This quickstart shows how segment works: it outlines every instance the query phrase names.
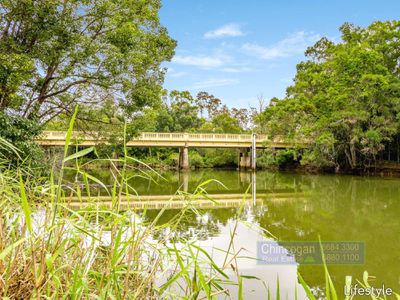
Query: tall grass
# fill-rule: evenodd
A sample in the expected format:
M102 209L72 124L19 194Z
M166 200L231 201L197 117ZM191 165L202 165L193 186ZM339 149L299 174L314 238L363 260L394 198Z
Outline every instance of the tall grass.
M26 170L2 169L0 175L0 297L14 299L129 299L181 298L196 299L202 297L213 298L217 295L229 292L221 284L233 284L225 273L224 266L219 267L205 251L189 241L180 241L179 245L174 242L174 230L185 216L187 211L193 209L189 203L205 190L202 185L193 195L187 195L188 205L166 225L157 225L157 221L165 210L161 210L158 216L150 222L146 222L146 210L140 215L130 210L120 211L120 198L129 199L137 194L130 185L126 170L129 160L135 160L125 153L123 159L110 159L110 164L121 164L122 168L113 168L116 172L114 184L110 189L99 180L81 169L78 162L79 158L91 152L92 148L76 152L70 155L68 146L73 140L72 131L76 109L67 133L62 164L57 176L52 170L46 183L38 186ZM96 195L91 195L90 182L98 183L113 201L112 210L101 208L97 203ZM74 195L80 202L82 194L89 195L93 205L79 210L70 209L68 203L69 196ZM64 170L73 170L85 181L85 190L82 192L80 185L64 185ZM141 175L151 177L155 171L150 169ZM164 236L155 240L154 236ZM11 146L3 142L4 147ZM10 147L10 151L17 151Z
M166 224L158 225L158 221L165 209L150 221L146 221L146 209L140 214L131 210L121 210L121 199L133 199L137 193L129 183L129 178L126 171L130 161L137 161L128 155L125 147L123 159L109 159L115 173L113 187L107 187L104 183L81 168L78 160L95 149L89 148L69 154L69 145L73 140L72 132L76 110L67 133L63 160L59 172L52 171L44 184L39 184L27 169L0 168L0 297L7 299L189 299L214 299L218 297L244 299L243 279L259 279L248 275L242 275L238 269L237 258L240 250L235 249L234 238L238 225L239 217L234 224L222 264L217 264L210 255L193 241L187 240L176 241L175 232L189 210L200 213L190 204L205 193L208 182L204 182L191 194L185 193L188 205ZM112 209L103 209L89 184L97 183L112 201ZM338 296L325 265L326 299L337 300ZM66 185L64 179L64 170L74 171L84 182L83 191L80 184ZM86 208L75 210L69 208L70 195L82 202L84 193L90 200ZM299 280L310 299L315 299L312 290L298 273ZM280 299L280 291L278 278L275 296L266 288L268 299ZM141 173L152 181L152 176L158 176L154 170L149 168ZM18 154L18 150L7 142L0 139L0 145ZM234 286L238 294L232 295L226 286ZM227 269L234 270L235 276L228 276ZM238 212L238 217L243 209L243 205ZM297 300L297 289L293 298ZM116 163L123 167L117 169Z

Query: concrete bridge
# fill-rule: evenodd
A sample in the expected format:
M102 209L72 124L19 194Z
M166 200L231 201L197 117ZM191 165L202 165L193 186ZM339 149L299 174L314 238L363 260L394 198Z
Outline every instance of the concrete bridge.
M297 143L287 141L281 137L270 139L267 135L245 134L225 134L203 133L169 133L147 132L143 132L126 143L126 147L172 147L180 149L179 162L180 168L185 169L189 168L188 147L201 148L235 148L239 149L238 164L240 168L247 168L252 167L254 170L256 166L256 149L264 148L283 149L298 147L307 148L311 142L305 142ZM108 139L95 132L73 132L72 139L72 143L76 145L87 146L94 146L100 144L108 144ZM44 131L36 140L39 145L46 146L65 146L66 132L60 131Z

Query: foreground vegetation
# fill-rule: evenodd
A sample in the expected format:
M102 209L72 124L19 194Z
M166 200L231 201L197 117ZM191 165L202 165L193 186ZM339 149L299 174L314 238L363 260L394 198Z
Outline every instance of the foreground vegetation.
M0 178L0 292L5 299L79 299L83 298L118 299L204 299L214 299L218 296L243 299L243 279L258 280L255 276L241 274L237 261L240 250L236 249L233 240L243 207L238 210L229 245L224 249L217 249L226 253L222 265L217 265L208 252L198 246L195 239L188 240L175 236L176 229L189 211L199 214L191 205L206 189L207 182L202 183L193 194L185 194L188 202L186 207L166 223L160 225L156 222L163 215L164 209L150 221L146 221L146 210L140 213L128 209L121 211L121 197L135 196L135 191L128 183L127 164L132 158L126 154L122 159L109 161L116 173L113 186L109 189L100 181L80 168L78 159L94 150L86 149L67 156L73 125L77 111L76 109L69 126L62 164L58 174L54 169L47 178L38 178L29 173L29 168L12 168L7 158L1 157ZM105 209L90 187L91 182L97 183L108 192L112 205L112 209ZM325 278L326 284L324 295L326 299L340 299L325 265ZM76 171L76 180L84 180L84 190L76 181L72 186L64 184L63 175L65 170ZM77 201L82 202L82 195L89 195L89 201L79 210L69 209L71 196L75 196ZM19 149L1 138L0 146L20 158ZM299 281L310 299L316 299L314 292L298 274ZM276 295L272 295L266 282L266 296L281 299L278 280L276 290ZM153 169L141 174L151 180ZM363 286L369 286L369 276L365 273ZM122 165L121 170L115 167L116 161ZM75 167L67 166L67 162L75 162ZM228 286L235 286L235 296ZM352 278L348 278L345 283L350 286ZM228 274L232 269L234 276ZM372 299L381 299L373 295ZM298 297L296 289L294 298Z
M157 226L157 220L163 211L150 222L146 222L146 211L140 215L132 210L123 211L119 209L121 195L128 197L136 192L129 186L125 173L128 156L119 162L124 166L116 175L116 179L112 188L108 189L96 178L80 170L79 165L74 168L79 178L83 178L87 189L81 190L79 184L67 187L63 181L63 172L70 167L65 166L66 162L75 160L89 152L85 150L64 158L59 174L51 173L49 178L41 179L32 176L26 167L22 169L8 168L9 164L3 157L0 172L0 217L0 293L3 297L11 299L39 299L43 298L58 299L76 299L87 298L114 299L193 298L204 297L211 298L226 291L222 284L233 284L223 270L234 264L235 256L230 246L226 251L226 260L223 266L218 267L207 253L191 241L177 240L174 236L174 229L185 216L187 210L191 209L190 200L195 200L196 194L188 196L188 206L166 224ZM103 209L94 194L91 198L93 203L86 203L90 208L74 211L69 208L68 196L75 195L80 202L82 194L91 195L89 183L93 181L105 187L112 202L112 209ZM1 146L18 156L19 150L2 139ZM71 125L67 140L71 138ZM163 236L155 241L153 236ZM68 144L64 150L66 156L68 149ZM150 174L142 173L150 179Z

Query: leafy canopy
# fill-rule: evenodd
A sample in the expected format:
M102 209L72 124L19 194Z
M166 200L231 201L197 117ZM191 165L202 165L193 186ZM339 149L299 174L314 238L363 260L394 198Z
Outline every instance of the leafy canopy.
M91 105L113 97L129 113L156 102L160 99L164 71L160 67L161 63L172 58L176 44L168 35L166 28L160 25L158 14L160 7L160 0L38 0L0 0L0 111L10 111L21 116L45 121L65 112L70 112L75 104L79 102Z
M354 168L372 163L399 135L400 107L400 21L389 21L385 22L375 22L364 29L347 23L341 27L342 41L336 44L324 37L305 52L309 59L298 64L294 84L287 89L287 95L283 100L275 99L268 108L257 118L257 122L266 127L268 132L298 140L311 137L315 142L315 146L303 156L303 161L321 166L349 167Z

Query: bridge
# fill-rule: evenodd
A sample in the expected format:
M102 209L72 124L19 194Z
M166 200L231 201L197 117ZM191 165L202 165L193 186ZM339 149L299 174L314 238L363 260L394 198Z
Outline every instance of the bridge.
M287 141L279 136L271 140L267 135L245 134L225 134L203 133L170 133L148 132L143 132L126 143L126 147L175 147L180 149L179 164L181 168L185 169L189 167L188 147L203 148L235 148L240 149L239 154L239 167L246 168L250 167L255 168L255 156L256 149L264 148L283 149L298 147L305 148L311 144L307 141L298 143ZM108 139L95 132L73 132L72 137L73 144L84 146L94 146L100 144L109 144ZM65 146L66 132L60 131L44 131L36 140L39 145L46 146Z

